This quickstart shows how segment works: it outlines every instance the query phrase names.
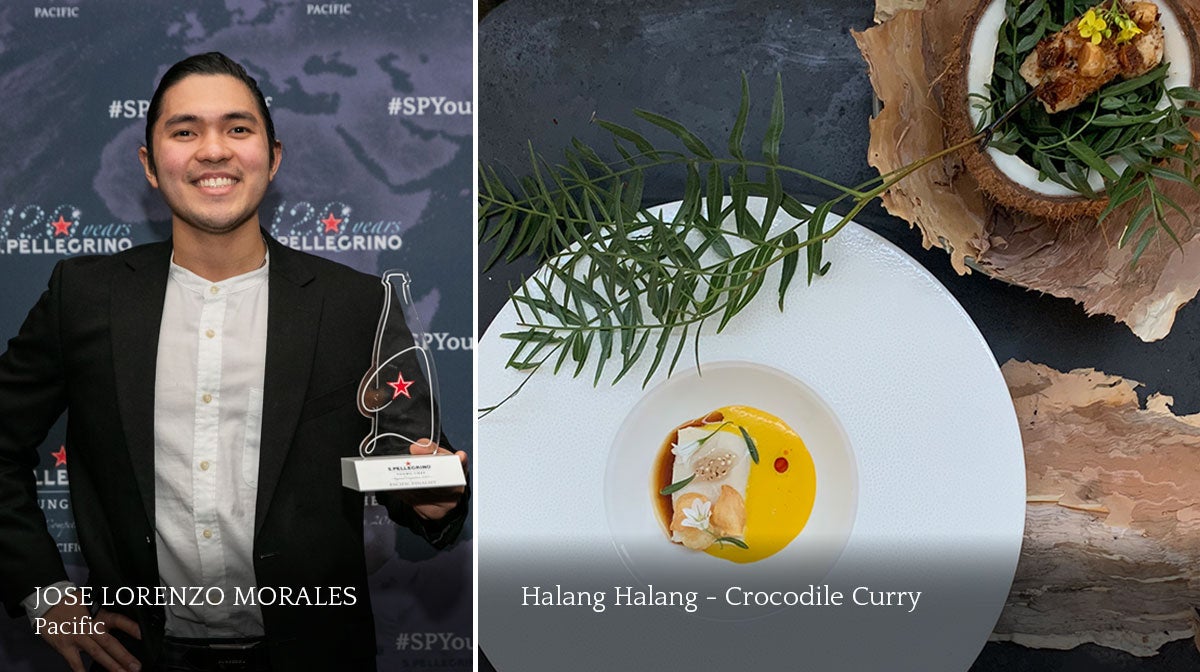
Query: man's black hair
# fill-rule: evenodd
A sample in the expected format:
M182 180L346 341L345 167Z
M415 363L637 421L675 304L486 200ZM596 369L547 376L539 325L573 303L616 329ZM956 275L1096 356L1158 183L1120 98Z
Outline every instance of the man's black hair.
M209 52L188 57L170 67L162 77L152 97L146 114L145 141L150 166L154 167L152 139L152 129L161 114L162 98L167 90L185 78L192 75L228 75L244 83L252 93L266 127L270 163L273 164L276 138L273 122L263 94L254 78L239 64L220 52Z

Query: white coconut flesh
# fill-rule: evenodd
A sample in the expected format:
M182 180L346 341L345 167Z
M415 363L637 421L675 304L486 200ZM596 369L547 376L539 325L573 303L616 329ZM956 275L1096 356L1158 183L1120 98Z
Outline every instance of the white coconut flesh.
M988 99L987 85L993 78L995 57L1001 28L1005 20L1005 0L992 0L978 21L972 38L967 74L968 91L974 101L978 95ZM1156 2L1160 11L1160 20L1164 29L1164 60L1170 63L1165 83L1167 89L1192 85L1191 50L1176 14L1163 2ZM1078 197L1080 193L1050 180L1039 180L1039 171L1020 158L989 147L986 151L997 169L1012 181L1037 194L1054 197ZM1095 192L1100 193L1104 187L1102 176L1094 170L1088 172L1089 184ZM1129 165L1119 157L1112 157L1107 161L1117 174L1121 174ZM969 111L973 127L978 128L983 111L971 105ZM1165 95L1158 107L1162 110L1172 103Z

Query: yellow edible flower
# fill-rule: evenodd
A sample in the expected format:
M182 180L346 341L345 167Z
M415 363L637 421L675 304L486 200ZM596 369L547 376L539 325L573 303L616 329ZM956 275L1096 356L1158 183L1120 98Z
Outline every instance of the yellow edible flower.
M1078 26L1078 31L1080 36L1086 39L1090 38L1093 45L1099 45L1104 38L1112 34L1105 20L1096 14L1095 9L1089 9L1080 20Z
M1118 23L1121 29L1115 41L1117 45L1130 41L1137 35L1143 32L1131 18L1127 17L1123 19L1118 19Z

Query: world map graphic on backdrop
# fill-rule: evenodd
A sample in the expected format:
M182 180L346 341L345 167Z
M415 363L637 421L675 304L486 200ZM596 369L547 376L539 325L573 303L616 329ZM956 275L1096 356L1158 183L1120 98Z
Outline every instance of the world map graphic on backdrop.
M0 312L0 336L10 339L42 291L57 260L81 254L108 254L168 236L170 215L158 194L148 186L135 154L144 137L144 117L155 83L170 64L196 52L222 51L244 65L263 88L284 150L282 166L259 213L263 226L282 243L377 275L394 268L410 273L417 309L428 331L418 335L434 352L441 382L442 424L453 447L471 451L472 293L472 5L471 0L315 2L256 0L193 3L15 0L0 7L0 137L7 161L0 162L0 275L8 296ZM389 522L381 507L370 506L364 520L380 670L416 668L469 669L471 662L471 536L440 554ZM87 579L71 516L65 423L60 421L44 442L36 474L40 504L74 580ZM23 617L0 625L0 670L58 669L62 661L34 636Z

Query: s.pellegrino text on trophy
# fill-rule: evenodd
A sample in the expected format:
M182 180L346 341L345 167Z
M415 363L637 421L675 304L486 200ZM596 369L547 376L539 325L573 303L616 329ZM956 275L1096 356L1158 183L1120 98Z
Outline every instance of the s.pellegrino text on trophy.
M358 457L342 458L342 480L345 487L364 492L463 486L466 480L459 458L446 449L436 448L437 454L421 454L438 446L440 435L438 384L433 358L412 298L408 273L388 270L383 276L384 302L376 332L372 363L359 388L358 401L360 411L371 419L371 432L362 441Z

